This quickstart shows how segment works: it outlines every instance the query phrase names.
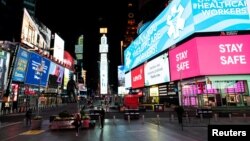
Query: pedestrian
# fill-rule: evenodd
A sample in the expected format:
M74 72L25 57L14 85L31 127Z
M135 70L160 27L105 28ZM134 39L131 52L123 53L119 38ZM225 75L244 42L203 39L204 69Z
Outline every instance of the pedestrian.
M79 130L81 126L82 122L81 121L81 117L79 113L75 115L77 116L76 117L73 123L75 127L76 135L77 137L79 134Z
M104 126L105 115L105 111L103 107L102 108L100 114L101 124L101 128L100 126L101 130Z
M182 120L184 111L184 108L182 106L178 106L176 107L175 108L175 112L177 113L178 121L179 124L182 124Z
M26 116L26 126L30 126L31 125L32 111L30 108L26 111L25 118Z

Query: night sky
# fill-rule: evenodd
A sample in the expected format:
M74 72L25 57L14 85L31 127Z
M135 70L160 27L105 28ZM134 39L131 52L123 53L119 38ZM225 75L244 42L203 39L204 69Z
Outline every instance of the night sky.
M99 76L98 69L98 65L97 61L100 60L99 49L100 39L102 35L98 32L100 27L108 27L108 34L106 35L108 39L109 48L109 52L108 56L110 61L109 71L109 83L117 87L117 66L121 64L120 47L120 42L123 38L126 29L127 19L127 0L93 0L89 1L85 0L73 0L69 1L59 0L38 0L37 4L38 6L36 10L36 17L52 31L58 34L64 39L65 43L65 50L69 51L74 58L74 46L77 42L77 38L81 35L84 35L84 62L83 66L87 71L87 81L88 87L95 89L97 85Z

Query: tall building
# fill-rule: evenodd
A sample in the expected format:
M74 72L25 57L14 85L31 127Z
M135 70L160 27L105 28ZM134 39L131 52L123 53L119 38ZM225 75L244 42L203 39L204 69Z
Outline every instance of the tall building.
M36 1L38 0L23 0L23 6L26 8L30 15L34 17L35 15L36 5Z
M38 0L0 0L0 20L1 18L0 27L0 40L19 41L21 36L20 35L21 28L22 24L21 24L23 16L23 8L26 8L31 16L35 16L35 12L36 2Z

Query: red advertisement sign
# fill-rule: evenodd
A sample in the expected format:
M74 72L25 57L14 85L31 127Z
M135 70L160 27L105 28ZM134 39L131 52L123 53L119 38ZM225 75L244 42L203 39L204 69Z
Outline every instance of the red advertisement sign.
M250 67L250 43L248 40L250 39L250 35L237 35L235 36L222 36L202 37L198 37L194 38L187 42L169 51L171 79L171 81L191 77L202 75L207 75L242 74L249 74L250 72L249 65Z
M144 65L142 65L140 66L135 69L131 71L132 83L132 88L135 88L144 87Z

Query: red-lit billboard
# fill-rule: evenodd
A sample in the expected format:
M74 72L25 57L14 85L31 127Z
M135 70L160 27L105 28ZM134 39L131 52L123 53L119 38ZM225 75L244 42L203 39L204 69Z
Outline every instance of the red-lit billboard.
M248 40L250 39L250 35L238 35L234 36L220 36L204 37L200 37L194 38L187 42L169 51L170 67L171 77L171 81L186 78L202 75L211 75L234 74L249 74L250 72L249 66L250 60L250 43Z
M142 65L138 67L131 71L132 83L132 88L135 88L144 87L144 65Z

